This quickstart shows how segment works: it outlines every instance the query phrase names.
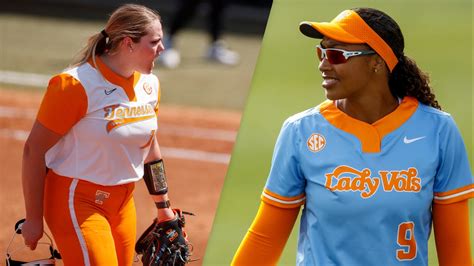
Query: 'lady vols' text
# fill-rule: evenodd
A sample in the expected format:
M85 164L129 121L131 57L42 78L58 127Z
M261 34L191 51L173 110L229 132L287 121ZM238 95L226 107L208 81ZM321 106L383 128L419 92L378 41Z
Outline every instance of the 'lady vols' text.
M382 170L378 171L379 176L372 177L371 169L366 168L361 171L345 165L336 167L333 172L326 174L326 180L325 187L332 191L353 192L359 191L362 198L366 199L372 197L377 191L381 184L383 189L386 192L394 191L399 192L419 192L421 189L421 179L417 176L418 172L416 168L412 167L405 170Z

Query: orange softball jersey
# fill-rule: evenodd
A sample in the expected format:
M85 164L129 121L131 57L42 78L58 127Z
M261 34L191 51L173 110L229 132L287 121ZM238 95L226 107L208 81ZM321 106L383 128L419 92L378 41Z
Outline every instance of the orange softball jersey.
M152 74L146 75L135 72L130 78L126 79L112 72L100 59L96 58L96 68L92 61L59 74L51 79L39 111L37 118L40 124L64 137L46 153L46 163L47 167L60 175L79 179L102 185L114 185L130 183L141 179L143 175L143 162L149 152L150 144L157 129L157 118L160 90L158 78Z

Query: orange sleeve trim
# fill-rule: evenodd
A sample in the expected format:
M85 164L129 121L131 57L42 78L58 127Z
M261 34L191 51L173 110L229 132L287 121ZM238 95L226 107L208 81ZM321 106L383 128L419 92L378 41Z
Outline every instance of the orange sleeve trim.
M50 81L47 89L42 101L37 117L37 119L42 125L56 133L64 136L76 123L86 115L88 106L88 99L84 88L80 82L70 75L65 73L63 73L53 77Z
M474 198L474 184L471 184L466 186L449 191L446 192L434 193L434 203L443 204L448 204L468 199L473 198Z
M293 208L298 207L304 204L305 202L305 195L304 193L297 196L292 197L288 197L282 196L272 192L265 188L261 196L262 201L269 204L282 208Z

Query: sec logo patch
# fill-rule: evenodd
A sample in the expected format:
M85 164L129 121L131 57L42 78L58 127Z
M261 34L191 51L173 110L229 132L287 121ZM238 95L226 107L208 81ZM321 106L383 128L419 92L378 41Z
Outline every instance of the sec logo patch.
M326 142L326 140L324 136L320 134L316 133L314 133L308 138L307 143L308 149L313 152L318 152L325 148Z
M143 88L145 92L149 95L152 93L152 89L151 85L145 82L143 85Z

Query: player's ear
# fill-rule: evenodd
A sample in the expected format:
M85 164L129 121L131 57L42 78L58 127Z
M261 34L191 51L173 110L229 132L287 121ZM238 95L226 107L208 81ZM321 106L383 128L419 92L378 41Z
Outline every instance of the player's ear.
M377 53L375 56L376 67L380 67L384 66L385 62Z
M130 37L126 36L128 37L124 37L121 42L121 45L120 45L123 49L133 51L133 41Z
M373 72L378 72L382 70L383 69L385 65L385 61L382 58L382 57L377 54L376 54L370 57L370 64L369 62L370 67L375 71Z

